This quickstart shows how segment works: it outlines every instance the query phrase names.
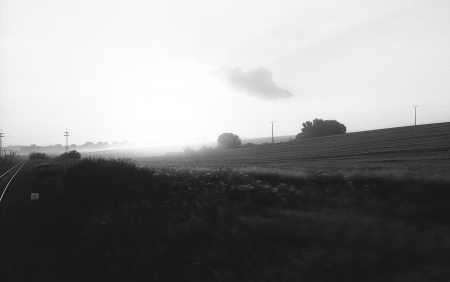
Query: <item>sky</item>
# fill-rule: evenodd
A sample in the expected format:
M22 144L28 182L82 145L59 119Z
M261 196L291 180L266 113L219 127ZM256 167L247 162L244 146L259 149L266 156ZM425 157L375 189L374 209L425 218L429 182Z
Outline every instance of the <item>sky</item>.
M275 136L294 135L301 132L303 122L317 118L338 121L346 126L348 132L414 125L414 106L417 106L417 124L450 122L450 1L409 0L343 1L164 1L62 0L50 1L0 0L0 128L4 134L3 145L40 145L65 144L64 131L69 130L69 143L132 141L142 145L190 140L216 140L221 133L231 132L243 138L270 136L273 120Z

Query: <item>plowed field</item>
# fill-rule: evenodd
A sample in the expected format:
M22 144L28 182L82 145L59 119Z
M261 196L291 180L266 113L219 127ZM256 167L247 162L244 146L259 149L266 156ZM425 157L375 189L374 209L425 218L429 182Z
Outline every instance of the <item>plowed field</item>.
M182 154L162 157L138 158L138 163L151 166L203 166L256 167L277 168L285 170L323 170L327 171L368 170L384 170L413 173L424 175L446 175L450 170L450 122L424 125L403 127L344 134L340 135L297 141L228 150L219 150L207 153L195 153L191 155Z

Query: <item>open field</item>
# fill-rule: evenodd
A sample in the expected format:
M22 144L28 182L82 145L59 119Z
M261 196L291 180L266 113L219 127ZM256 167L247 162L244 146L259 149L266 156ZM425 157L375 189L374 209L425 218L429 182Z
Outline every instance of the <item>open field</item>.
M304 170L309 171L321 170L328 171L357 171L368 170L372 171L387 170L402 173L412 173L427 176L445 176L450 170L450 123L433 124L403 127L361 132L283 143L230 150L224 150L206 153L197 153L190 155L184 155L144 158L135 158L139 164L154 166L197 166L216 167L220 166L239 167L256 167L277 168L290 171Z

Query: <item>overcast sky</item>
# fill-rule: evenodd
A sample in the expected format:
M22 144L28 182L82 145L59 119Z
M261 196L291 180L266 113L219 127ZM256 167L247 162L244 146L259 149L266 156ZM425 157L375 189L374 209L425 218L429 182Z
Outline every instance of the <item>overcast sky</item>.
M414 124L414 106L418 104L417 113L418 124L450 121L450 1L391 1L229 1L97 1L67 0L41 1L0 0L0 127L4 133L3 145L65 144L64 130L68 128L71 143L109 141L159 142L201 138L216 139L222 132L233 132L242 138L270 136L273 120L275 135L294 135L300 132L302 122L316 118L336 120L346 125L349 132L410 125Z

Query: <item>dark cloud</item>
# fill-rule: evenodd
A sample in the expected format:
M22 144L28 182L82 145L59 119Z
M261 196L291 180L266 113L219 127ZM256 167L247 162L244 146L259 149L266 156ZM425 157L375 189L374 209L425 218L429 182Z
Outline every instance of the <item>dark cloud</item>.
M242 92L250 96L254 96L264 100L274 100L292 97L293 95L290 91L278 87L274 81L272 72L265 68L261 67L257 69L244 72L241 67L221 67L212 73L224 80L224 82L237 91Z

